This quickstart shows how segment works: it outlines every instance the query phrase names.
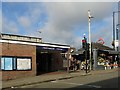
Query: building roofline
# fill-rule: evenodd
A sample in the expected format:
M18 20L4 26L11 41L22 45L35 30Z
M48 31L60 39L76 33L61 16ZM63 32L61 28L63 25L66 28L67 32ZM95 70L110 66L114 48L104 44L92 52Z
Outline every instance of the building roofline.
M18 41L31 42L37 42L41 43L42 42L42 38L35 37L25 36L20 35L8 34L1 33L0 38L3 40L11 40Z
M37 46L41 46L52 47L65 48L70 48L70 46L66 45L62 45L52 44L42 43L28 42L22 41L8 40L0 40L1 43L8 43L19 44L30 45Z
M12 36L25 37L31 38L42 39L42 38L32 36L24 35L12 34L1 33L1 35L7 35ZM2 38L2 37L1 36L1 38Z
M42 42L42 44L46 44L53 45L62 46L66 46L70 47L70 45L60 44L54 43L50 43Z
M12 43L25 44L33 45L40 46L44 46L57 47L70 48L70 45L54 44L55 43L47 43L40 41L36 41L37 39L41 40L41 38L35 37L26 36L11 34L7 34L1 33L1 37L2 41L1 39L0 42L5 42ZM4 35L9 36L13 36L27 38L31 39L32 38L36 40L34 41L30 40L18 39L14 39L10 37L11 38L4 37Z

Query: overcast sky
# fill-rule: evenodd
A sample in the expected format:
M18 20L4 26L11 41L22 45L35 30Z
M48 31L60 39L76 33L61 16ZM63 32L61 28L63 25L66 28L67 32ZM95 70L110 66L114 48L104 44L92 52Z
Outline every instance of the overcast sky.
M45 42L55 43L66 44L73 46L71 47L81 48L81 41L83 37L84 32L85 33L87 38L88 38L88 10L92 11L91 12L91 15L95 18L91 19L91 28L92 42L96 42L101 36L104 40L106 45L111 47L112 37L112 12L118 10L117 5L119 4L116 2L25 2L2 2L2 15L0 13L0 17L1 15L2 17L2 21L0 21L0 26L2 22L2 32L5 33L17 34L22 35L26 35L33 36L42 37L44 43ZM41 31L41 33L38 33L38 31Z

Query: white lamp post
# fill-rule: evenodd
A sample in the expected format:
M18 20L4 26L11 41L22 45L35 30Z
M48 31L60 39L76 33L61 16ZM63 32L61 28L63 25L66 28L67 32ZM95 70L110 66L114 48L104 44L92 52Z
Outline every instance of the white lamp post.
M88 27L89 31L88 29L89 33L89 43L90 47L89 45L90 48L89 49L90 61L90 71L92 69L92 65L91 54L91 33L90 28L91 18L93 18L90 14L90 10L88 10Z
M120 11L114 11L113 14L113 43L115 44L115 13L119 13ZM115 49L115 45L112 47Z

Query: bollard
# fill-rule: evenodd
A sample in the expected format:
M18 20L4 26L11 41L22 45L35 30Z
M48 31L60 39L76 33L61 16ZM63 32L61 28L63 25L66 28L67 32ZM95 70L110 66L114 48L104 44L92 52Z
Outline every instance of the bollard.
M107 70L107 65L104 65L104 69Z
M113 65L114 69L116 68L115 65L115 61Z

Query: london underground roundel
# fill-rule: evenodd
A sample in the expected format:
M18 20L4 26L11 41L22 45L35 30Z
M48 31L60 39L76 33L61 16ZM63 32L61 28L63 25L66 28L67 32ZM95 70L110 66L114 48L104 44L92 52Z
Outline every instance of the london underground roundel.
M99 41L98 39L97 43L104 44L105 43L103 39L104 38L99 38Z

